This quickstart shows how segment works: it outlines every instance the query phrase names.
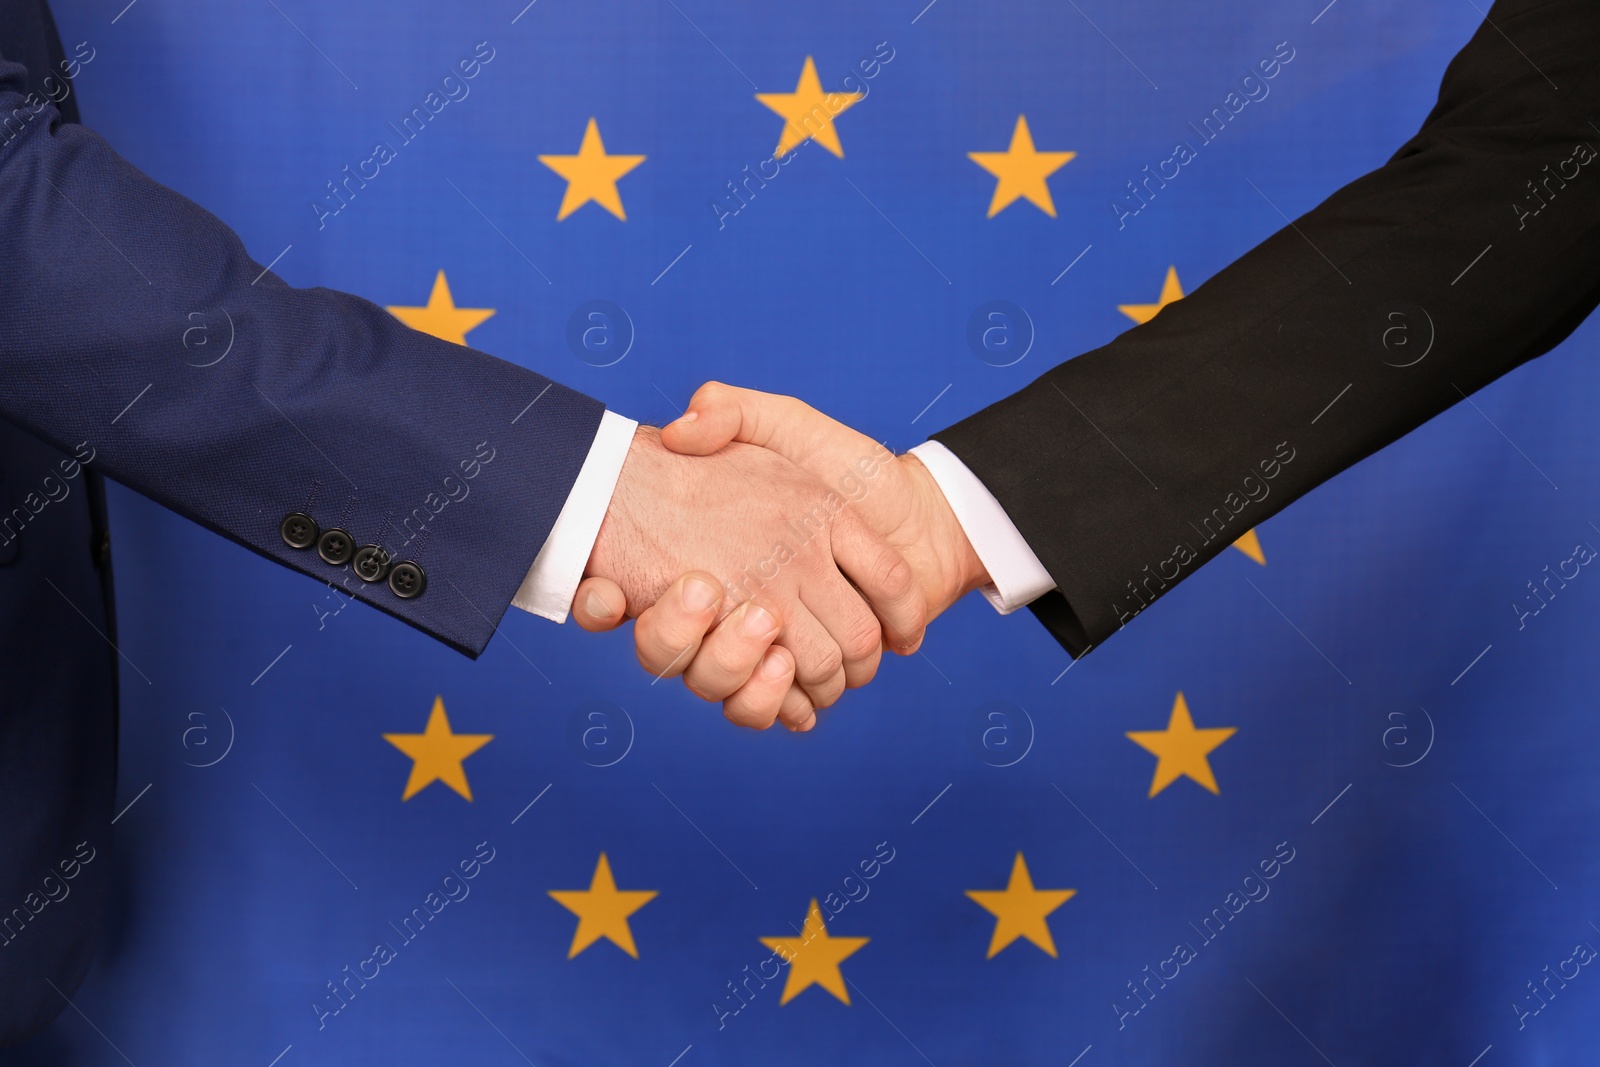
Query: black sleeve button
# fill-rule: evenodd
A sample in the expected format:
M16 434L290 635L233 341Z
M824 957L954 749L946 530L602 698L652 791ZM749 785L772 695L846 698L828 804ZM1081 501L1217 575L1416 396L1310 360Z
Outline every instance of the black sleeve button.
M296 549L305 549L316 543L319 531L316 523L306 514L299 512L291 512L280 523L280 534L284 542L289 546Z
M394 565L388 576L388 585L394 594L403 599L411 599L419 596L424 592L427 583L425 573L419 565L411 561L403 561Z
M332 565L342 565L351 559L355 547L352 537L342 529L334 528L323 532L317 542L318 555L326 562Z
M369 544L357 549L353 558L352 567L358 577L368 583L380 581L386 576L389 568L389 554L380 546Z

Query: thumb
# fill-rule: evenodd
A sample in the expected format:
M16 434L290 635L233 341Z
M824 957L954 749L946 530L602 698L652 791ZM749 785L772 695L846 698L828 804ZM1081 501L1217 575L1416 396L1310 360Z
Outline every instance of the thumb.
M866 446L874 452L881 450L874 442L793 397L707 382L692 396L686 413L662 430L662 442L668 449L682 454L708 455L735 441L767 448L808 469L831 468L838 460L847 462Z
M583 580L576 590L570 614L580 627L591 632L600 632L616 628L626 620L626 598L621 588L615 583L603 577L590 577Z
M788 398L708 381L698 389L681 417L663 428L661 438L664 445L674 452L691 455L710 455L733 441L766 445L765 441L752 440L763 429L769 430L777 421L779 402Z

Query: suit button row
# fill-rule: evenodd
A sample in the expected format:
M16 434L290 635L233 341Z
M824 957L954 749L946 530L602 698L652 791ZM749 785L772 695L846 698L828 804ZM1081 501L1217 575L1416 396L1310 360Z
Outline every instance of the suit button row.
M424 570L416 562L404 561L391 565L388 552L374 543L357 547L353 537L346 531L336 527L321 531L313 519L304 513L292 512L285 516L280 525L280 534L285 544L294 549L308 549L315 545L319 557L330 565L339 566L350 563L357 576L364 582L373 583L387 578L389 588L399 598L410 599L420 596L425 590L427 582Z

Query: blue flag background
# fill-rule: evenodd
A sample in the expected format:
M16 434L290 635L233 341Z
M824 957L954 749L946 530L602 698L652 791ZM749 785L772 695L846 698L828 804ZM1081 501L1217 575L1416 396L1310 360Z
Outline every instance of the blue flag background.
M682 690L635 667L629 631L596 637L512 611L477 664L122 490L112 492L123 695L118 841L118 896L102 961L53 1029L8 1059L16 1063L904 1064L1499 1064L1588 1062L1600 1005L1596 782L1600 517L1593 327L1327 485L1224 554L1076 666L1026 613L1004 619L971 597L806 735L741 732ZM85 120L137 166L218 214L290 284L342 288L395 308L427 307L442 270L454 307L487 310L465 340L659 423L708 378L795 394L900 450L1129 327L1392 153L1422 122L1446 63L1482 19L1474 4L1398 0L874 3L677 0L461 4L59 0L62 38L93 53L75 83ZM865 94L826 124L842 155L819 137L773 160L786 120L755 95L800 93L809 62L822 92ZM645 157L558 221L570 182L540 156L577 156L592 119L606 155ZM413 758L438 702L458 760L405 800ZM202 315L174 358L216 352L225 339ZM1027 193L999 205L1005 181L968 153L1002 153ZM1146 170L1175 176L1134 200ZM445 413L416 411L418 434Z

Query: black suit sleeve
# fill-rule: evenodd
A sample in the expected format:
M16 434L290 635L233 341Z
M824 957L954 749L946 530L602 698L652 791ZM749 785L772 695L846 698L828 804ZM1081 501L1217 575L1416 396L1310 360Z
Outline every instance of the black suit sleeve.
M1600 10L1592 0L1501 0L1445 73L1437 104L1418 133L1386 165L1346 186L1143 326L1053 369L1022 390L937 435L992 491L1058 585L1032 606L1036 614L1075 657L1101 642L1243 532L1343 470L1567 337L1600 299Z

